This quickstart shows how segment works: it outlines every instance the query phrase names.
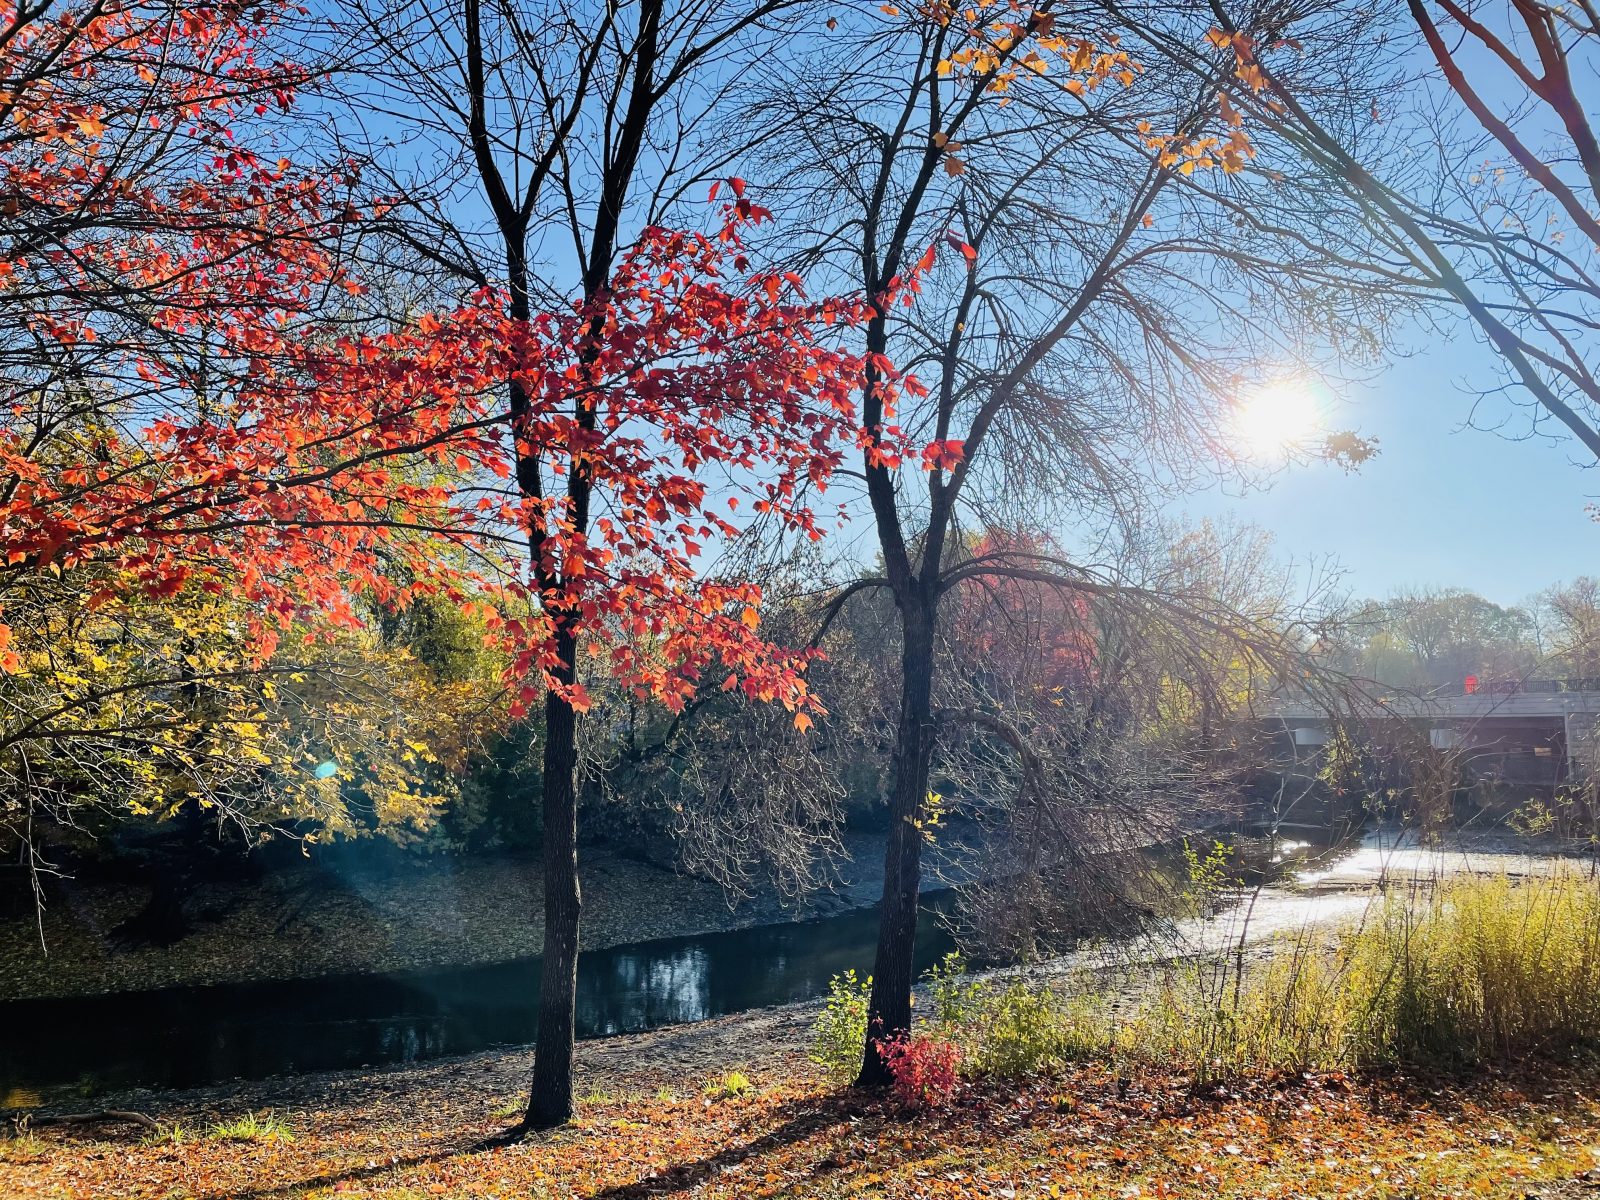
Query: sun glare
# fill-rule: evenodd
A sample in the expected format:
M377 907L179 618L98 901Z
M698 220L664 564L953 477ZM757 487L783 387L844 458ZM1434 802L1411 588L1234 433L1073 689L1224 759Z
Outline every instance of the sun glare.
M1234 429L1243 456L1256 461L1279 461L1308 446L1326 429L1321 403L1310 387L1302 380L1286 379L1265 383L1243 397L1235 410Z

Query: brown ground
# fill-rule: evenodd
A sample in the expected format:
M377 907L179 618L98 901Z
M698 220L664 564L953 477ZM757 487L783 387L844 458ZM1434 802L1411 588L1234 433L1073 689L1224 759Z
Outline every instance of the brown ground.
M1201 1200L1318 1197L1600 1200L1600 1065L1593 1060L1553 1062L1453 1079L1295 1077L1196 1087L1183 1076L1154 1072L1122 1076L1092 1063L1050 1079L965 1086L947 1109L910 1115L890 1100L826 1088L803 1057L811 1013L803 1005L580 1046L580 1119L567 1129L509 1145L495 1140L515 1119L528 1064L526 1052L500 1052L409 1067L107 1100L108 1105L138 1104L183 1137L162 1139L127 1124L44 1129L0 1143L0 1195L10 1200L307 1200L347 1196L391 1200L484 1196L510 1200L643 1200L651 1196L730 1200L836 1200L859 1196L904 1200L987 1196L1007 1200L1139 1200L1152 1196ZM219 1120L270 1111L291 1137L227 1141L209 1130ZM751 1077L754 1093L730 1099L714 1089L735 1068Z

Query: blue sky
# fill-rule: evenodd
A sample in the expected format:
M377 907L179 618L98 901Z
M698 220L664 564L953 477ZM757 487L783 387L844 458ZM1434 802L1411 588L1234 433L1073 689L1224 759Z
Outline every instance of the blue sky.
M1528 413L1513 406L1527 395L1484 399L1471 429L1475 401L1504 378L1497 358L1456 319L1454 338L1416 328L1408 339L1413 354L1364 384L1339 389L1327 418L1331 428L1352 428L1380 439L1382 454L1353 476L1327 464L1288 468L1265 490L1240 496L1239 489L1215 489L1180 506L1191 519L1229 515L1274 533L1281 553L1298 557L1330 555L1345 569L1344 586L1355 595L1379 595L1410 584L1467 587L1500 604L1519 603L1550 584L1582 574L1600 575L1600 527L1586 509L1600 500L1600 469L1579 444L1555 436L1561 426L1547 419L1544 437L1516 441L1485 430L1499 418L1507 418L1510 434L1527 432ZM1483 95L1535 145L1544 145L1550 131L1540 125L1541 110L1524 102L1522 88L1466 38L1457 52ZM1430 126L1437 94L1415 84L1397 102L1397 111ZM1453 102L1439 100L1440 112L1457 114L1466 139L1482 136ZM1484 145L1485 160L1504 160L1498 146Z
M1356 595L1379 595L1407 585L1457 586L1471 589L1498 603L1516 603L1553 582L1599 571L1600 527L1585 509L1600 496L1600 468L1581 468L1582 448L1544 438L1517 441L1466 425L1476 396L1471 387L1497 378L1493 357L1464 334L1449 343L1437 340L1368 382L1339 389L1331 400L1330 424L1379 438L1381 454L1353 475L1327 464L1287 467L1266 489L1244 492L1236 485L1193 496L1182 507L1191 519L1230 516L1271 531L1282 554L1299 559L1331 555L1345 571L1343 585ZM1480 408L1479 423L1507 413L1518 430L1527 428L1507 402L1488 401Z

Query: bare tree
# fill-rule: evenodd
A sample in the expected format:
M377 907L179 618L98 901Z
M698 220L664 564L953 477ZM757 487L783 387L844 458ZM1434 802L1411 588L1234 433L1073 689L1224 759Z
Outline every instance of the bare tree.
M1580 576L1567 583L1553 586L1540 593L1536 600L1536 611L1545 652L1570 674L1586 679L1600 678L1600 581L1590 576Z
M1109 5L1042 6L1030 13L980 14L974 23L955 10L887 17L875 7L840 14L810 68L771 90L763 111L789 134L770 143L767 169L785 212L805 214L805 235L794 260L887 299L918 283L908 308L886 302L866 330L866 350L921 378L928 394L891 414L876 396L882 373L868 381L861 479L883 572L842 589L823 621L865 588L887 589L899 614L899 695L889 788L892 820L863 1084L887 1078L874 1040L908 1029L924 808L937 747L970 731L936 704L940 627L953 590L1008 580L1128 606L1168 628L1225 631L1269 657L1295 642L1294 621L1216 616L1194 597L1126 581L1100 552L1103 531L1131 523L1149 490L1178 486L1228 460L1229 407L1244 383L1310 363L1332 341L1353 361L1373 351L1389 298L1348 285L1343 271L1309 246L1303 228L1319 210L1314 191L1251 164L1248 147L1210 81L1141 63L1139 39L1166 35L1156 13L1149 29ZM1322 82L1330 109L1370 104L1340 44L1331 37L1304 69ZM978 530L1065 527L1060 551L1005 544L970 556L953 552ZM966 714L1005 744L1027 745L1024 734L977 713Z
M1505 366L1502 378L1480 390L1485 398L1521 397L1532 413L1520 436L1551 432L1551 421L1600 457L1600 382L1590 345L1600 313L1595 257L1600 247L1600 152L1585 92L1600 51L1600 28L1593 5L1522 0L1409 0L1391 7L1365 42L1370 70L1390 83L1366 116L1365 150L1347 126L1321 112L1294 78L1304 41L1362 5L1273 4L1271 22L1263 23L1260 4L1212 0L1207 14L1230 58L1222 69L1173 42L1167 54L1229 93L1250 128L1268 131L1296 153L1300 165L1282 168L1313 172L1328 182L1327 205L1346 205L1359 219L1356 239L1324 244L1330 257L1416 295L1426 295L1464 315ZM1507 428L1507 416L1490 414L1492 427Z
M1268 646L1260 658L1243 651L1282 615L1305 606L1292 573L1278 563L1258 531L1204 526L1177 536L1154 530L1120 548L1117 593L1102 596L1035 580L975 578L950 593L942 629L938 711L945 729L937 748L933 775L978 809L985 830L974 847L979 865L957 918L965 940L985 956L1024 958L1061 949L1092 933L1144 927L1179 901L1157 848L1245 818L1246 783L1259 766L1251 722L1279 684L1280 648ZM1183 596L1187 620L1170 620L1155 603L1137 603L1134 588L1153 596Z

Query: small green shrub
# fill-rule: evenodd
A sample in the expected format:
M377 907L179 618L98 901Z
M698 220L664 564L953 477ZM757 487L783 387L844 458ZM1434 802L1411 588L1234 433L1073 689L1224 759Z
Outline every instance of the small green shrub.
M830 980L828 997L814 1024L810 1060L822 1068L830 1082L842 1084L852 1080L861 1064L865 1044L872 979L858 980L855 970L850 969Z
M290 1125L270 1111L264 1114L249 1113L231 1121L220 1122L212 1126L210 1133L212 1139L235 1142L286 1143L294 1141Z
M985 986L982 982L966 974L968 964L960 953L950 953L927 973L931 997L934 1022L945 1029L958 1029L970 1026L976 1019L984 1002Z
M1233 873L1233 848L1223 841L1214 841L1203 857L1186 838L1183 843L1183 855L1187 879L1179 898L1181 909L1191 915L1212 915L1226 892L1240 886L1241 882Z
M1025 979L981 980L964 975L965 963L958 955L950 955L930 973L933 1019L943 1036L959 1046L964 1074L1014 1079L1053 1072L1072 1062L1103 1052L1110 1040L1110 1023L1093 1015L1094 998L1072 999L1045 985L1036 985Z

